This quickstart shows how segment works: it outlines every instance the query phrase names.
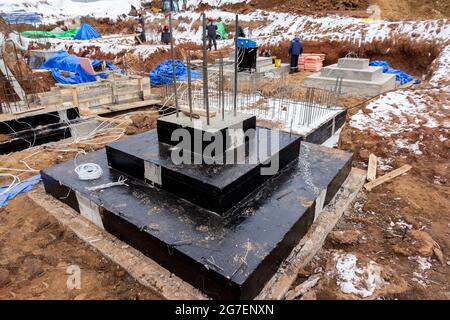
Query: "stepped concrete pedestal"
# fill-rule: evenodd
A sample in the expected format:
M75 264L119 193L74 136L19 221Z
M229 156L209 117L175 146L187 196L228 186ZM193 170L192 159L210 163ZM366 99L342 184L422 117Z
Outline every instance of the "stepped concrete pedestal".
M248 80L255 76L258 77L271 76L275 77L280 75L281 73L289 71L289 64L282 63L280 67L276 68L272 61L272 57L262 57L258 56L256 62L256 70L253 72L246 71L242 71L238 72L238 77L244 80L248 78ZM224 73L228 75L234 72L234 53L231 53L229 57L223 59L224 65ZM208 67L208 70L215 72L218 72L219 68L219 61L218 58L215 62L215 65Z
M394 89L396 84L395 79L395 75L382 73L382 67L377 67L369 66L369 59L353 58L341 58L337 61L339 63L324 67L320 72L315 73L310 76L306 77L304 82L306 86L327 89L332 89L335 85L337 77L343 77L341 92L345 95L358 95L370 97L374 96L386 91Z

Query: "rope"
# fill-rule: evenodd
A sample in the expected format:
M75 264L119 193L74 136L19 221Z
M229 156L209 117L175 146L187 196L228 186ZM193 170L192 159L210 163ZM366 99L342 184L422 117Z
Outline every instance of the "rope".
M7 174L1 173L0 172L0 176L10 177L14 179L13 180L4 191L0 193L0 196L5 194L7 193L14 187L19 183L20 183L20 178L18 176L6 173Z
M102 175L103 171L100 166L94 163L86 163L84 164L79 165L75 168L75 172L77 173L80 180L86 180L86 181L99 179Z

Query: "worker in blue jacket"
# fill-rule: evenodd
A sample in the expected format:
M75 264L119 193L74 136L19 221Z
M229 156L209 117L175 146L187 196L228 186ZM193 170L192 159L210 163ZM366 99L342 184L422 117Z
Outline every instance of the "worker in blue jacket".
M288 54L289 54L291 58L290 65L290 73L298 72L298 60L303 51L303 46L302 42L301 42L298 34L296 33L293 40L291 42L288 50Z

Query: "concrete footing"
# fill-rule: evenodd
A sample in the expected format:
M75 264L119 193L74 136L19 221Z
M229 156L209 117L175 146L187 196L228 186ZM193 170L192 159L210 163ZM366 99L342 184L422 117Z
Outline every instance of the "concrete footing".
M305 79L306 86L328 89L332 89L335 85L337 77L343 77L341 92L344 94L358 95L370 97L395 88L395 75L382 73L382 67L375 67L369 66L369 59L351 58L340 58L338 63L325 67L319 72L313 74Z

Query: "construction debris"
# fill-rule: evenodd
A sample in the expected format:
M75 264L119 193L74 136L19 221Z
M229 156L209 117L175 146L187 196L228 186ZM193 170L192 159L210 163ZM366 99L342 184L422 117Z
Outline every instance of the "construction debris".
M371 191L374 188L392 179L409 171L409 170L413 167L409 165L405 165L401 167L392 171L387 174L380 177L364 185L364 187L367 191Z

